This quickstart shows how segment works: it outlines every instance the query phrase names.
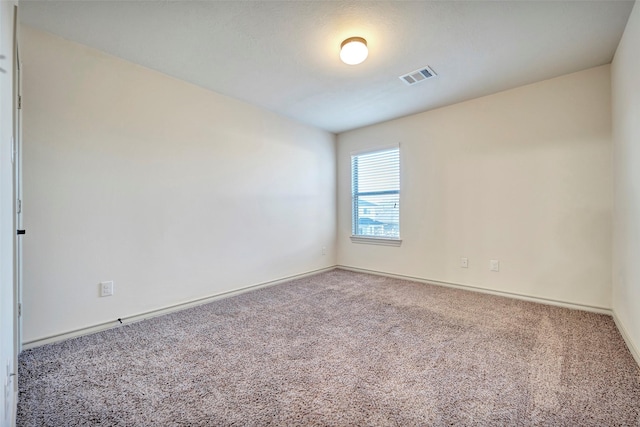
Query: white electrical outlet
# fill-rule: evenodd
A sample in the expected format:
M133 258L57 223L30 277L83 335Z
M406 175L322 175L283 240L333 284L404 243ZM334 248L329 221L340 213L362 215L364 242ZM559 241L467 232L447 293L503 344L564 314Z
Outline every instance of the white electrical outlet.
M322 249L322 255L326 255L326 247L323 246Z
M108 281L106 282L101 282L100 285L100 295L101 297L112 296L114 293L114 285L113 281Z
M461 268L468 268L468 258L464 257L462 257L461 260Z
M499 260L490 260L490 271L498 272L499 270Z

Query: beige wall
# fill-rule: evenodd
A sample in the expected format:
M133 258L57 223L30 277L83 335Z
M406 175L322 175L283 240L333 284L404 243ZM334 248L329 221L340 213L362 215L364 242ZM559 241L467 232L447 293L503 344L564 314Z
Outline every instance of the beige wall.
M335 136L99 52L23 26L24 88L25 216L24 313L24 338L25 342L237 288L335 265ZM98 282L115 280L115 296L98 298Z
M614 185L615 191L614 214L613 275L613 308L619 322L626 332L629 344L634 348L636 358L640 357L640 76L640 6L636 3L630 17L622 39L619 45L612 64L612 104L614 155Z
M466 102L341 134L338 139L338 261L341 265L466 285L577 304L610 308L611 282L612 151L610 116L610 66L602 66ZM350 152L401 143L401 248L351 243ZM499 273L489 271L490 258L500 260ZM469 269L460 268L460 257L469 257Z

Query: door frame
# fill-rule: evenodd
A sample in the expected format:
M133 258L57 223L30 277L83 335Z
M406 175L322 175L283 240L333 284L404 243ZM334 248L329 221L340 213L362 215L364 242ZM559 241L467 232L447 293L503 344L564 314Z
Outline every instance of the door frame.
M14 366L14 374L17 380L18 360L18 356L22 349L22 241L22 237L17 231L23 228L22 215L23 210L22 203L22 101L21 66L19 53L18 28L18 6L14 5L14 29L13 52L14 57L13 104L14 121L13 140L13 168L14 190L14 224L16 230L14 236ZM18 390L18 380L13 383L16 395Z

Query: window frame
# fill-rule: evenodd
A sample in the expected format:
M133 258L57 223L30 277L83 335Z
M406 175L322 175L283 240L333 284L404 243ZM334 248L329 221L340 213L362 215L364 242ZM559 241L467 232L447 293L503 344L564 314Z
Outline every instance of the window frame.
M357 207L357 198L362 196L355 191L354 184L355 184L354 163L354 157L388 151L394 150L398 150L398 190L387 190L372 192L376 195L398 194L399 205L401 206L402 170L402 152L400 144L395 145L361 150L350 153L350 161L349 166L350 170L351 190L351 234L350 238L353 243L366 244L372 244L388 246L400 246L402 242L400 235L400 230L398 229L398 237L375 236L356 234L359 217ZM400 229L401 218L401 210L398 206L398 227Z

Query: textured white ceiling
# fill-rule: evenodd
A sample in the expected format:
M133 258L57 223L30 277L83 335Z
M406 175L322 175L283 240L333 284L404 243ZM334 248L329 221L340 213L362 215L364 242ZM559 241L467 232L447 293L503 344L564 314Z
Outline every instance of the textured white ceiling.
M611 62L634 1L379 1L375 2L331 1L92 1L24 0L20 2L21 22L170 75L336 133L473 98ZM369 41L369 58L362 65L348 66L339 61L339 43L349 36L363 36ZM428 64L438 73L438 77L411 87L403 84L397 77Z

